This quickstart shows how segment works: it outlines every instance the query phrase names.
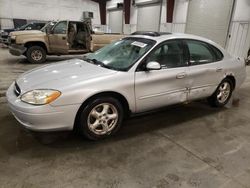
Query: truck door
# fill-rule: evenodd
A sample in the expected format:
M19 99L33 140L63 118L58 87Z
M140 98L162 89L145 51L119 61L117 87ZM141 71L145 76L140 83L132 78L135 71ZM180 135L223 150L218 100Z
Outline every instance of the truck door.
M68 22L66 21L61 21L56 24L48 35L49 43L50 48L53 53L63 54L67 54L69 49L69 45L67 41L68 41L67 36L68 38Z

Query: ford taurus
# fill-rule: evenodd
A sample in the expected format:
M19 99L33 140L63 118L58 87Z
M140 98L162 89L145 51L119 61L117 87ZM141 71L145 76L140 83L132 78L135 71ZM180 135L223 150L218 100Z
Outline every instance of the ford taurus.
M148 35L139 34L131 35L104 47L93 53L85 55L83 60L74 59L45 66L24 73L10 86L7 92L7 99L11 110L16 119L26 128L36 131L71 130L76 129L86 137L94 140L101 139L115 133L120 127L125 116L132 114L153 110L165 106L203 98L207 98L210 104L215 107L222 107L228 102L234 90L239 88L246 76L246 70L244 61L232 57L219 45L207 39L193 35L162 33L152 33Z

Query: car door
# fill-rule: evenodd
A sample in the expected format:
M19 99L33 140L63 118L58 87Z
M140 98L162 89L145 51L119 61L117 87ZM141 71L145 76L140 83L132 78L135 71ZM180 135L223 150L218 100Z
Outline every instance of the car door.
M223 56L221 52L215 47L209 44L202 41L194 40L185 40L185 43L188 49L189 53L189 70L188 87L189 89L188 100L192 100L207 97L212 95L223 78L224 73L223 68L223 61L222 63Z
M184 52L182 40L169 40L157 46L143 61L139 66L135 74L135 86L136 108L137 112L145 111L161 107L172 104L184 102L187 100L187 80L188 72L187 59ZM149 71L145 70L146 64L153 61L158 62L161 66L161 70L153 70Z
M53 27L51 31L48 35L49 44L51 51L55 52L56 53L63 54L67 54L69 49L69 45L67 41L67 35L68 25L67 21L62 21L60 22L59 22Z

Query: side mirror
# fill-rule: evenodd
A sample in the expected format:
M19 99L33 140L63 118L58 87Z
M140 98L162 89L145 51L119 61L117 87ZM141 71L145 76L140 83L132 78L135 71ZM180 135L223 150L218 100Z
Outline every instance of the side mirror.
M27 28L24 29L26 30L31 30L32 28L31 27L27 27Z
M148 62L146 65L146 69L149 70L160 70L161 68L161 66L158 62L154 61L150 61L152 62Z
M47 27L46 29L45 27L45 32L48 34L53 34L53 30L52 29Z

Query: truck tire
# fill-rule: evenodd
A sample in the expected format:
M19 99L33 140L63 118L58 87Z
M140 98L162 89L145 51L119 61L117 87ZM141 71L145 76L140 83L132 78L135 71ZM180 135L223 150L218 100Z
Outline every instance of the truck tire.
M26 54L27 60L31 63L41 63L45 62L46 58L46 52L44 48L40 46L31 46L27 48Z
M250 48L248 51L246 63L248 66L250 63Z

